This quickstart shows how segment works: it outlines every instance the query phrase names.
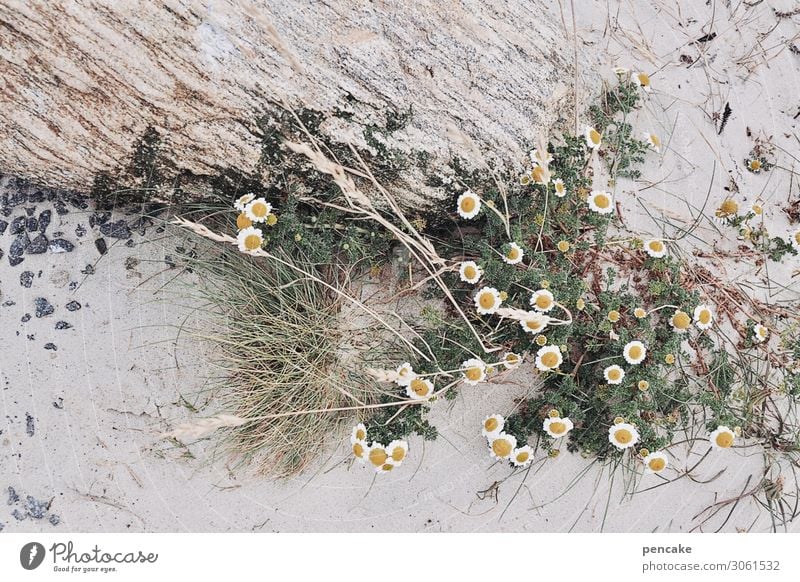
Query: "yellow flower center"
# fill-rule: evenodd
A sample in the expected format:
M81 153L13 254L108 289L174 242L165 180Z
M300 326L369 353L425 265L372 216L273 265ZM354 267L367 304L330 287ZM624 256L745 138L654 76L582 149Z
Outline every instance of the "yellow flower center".
M410 383L410 387L413 392L418 396L423 397L427 395L429 391L429 388L426 382L423 379L417 378Z
M262 218L266 216L268 212L268 207L263 203L259 202L252 205L250 209L251 213L258 218Z
M461 210L465 213L470 213L475 209L476 205L476 200L472 197L465 197L461 202Z
M495 305L495 298L493 294L489 292L485 292L480 295L479 302L480 306L485 309L489 309Z
M385 463L388 458L388 456L385 450L380 448L376 448L371 450L368 457L370 462L376 467L381 466Z
M729 448L733 443L734 437L731 433L727 432L722 432L716 436L716 443L718 447L725 448Z
M565 191L565 185L561 182L557 182L555 185L555 189L559 194L563 194Z
M465 370L465 375L469 380L474 381L478 381L481 377L483 372L481 368L477 367L472 367Z
M673 315L672 322L674 327L678 329L688 329L691 323L691 321L687 313L682 311L678 311Z
M646 312L643 308L636 308L634 312L635 317L640 318L640 319L646 317L647 313Z
M648 246L651 251L658 253L662 252L664 249L664 245L661 241L655 240L649 242Z
M590 141L593 145L597 145L600 144L601 140L601 135L596 129L592 128L588 131L588 136Z
M544 366L548 368L552 368L558 365L558 353L550 351L544 353L541 358L541 361Z
M645 73L639 73L638 72L637 77L639 84L643 87L649 87L650 85L650 80L649 76Z
M269 214L267 217L266 221L267 225L272 226L273 226L277 223L278 219L276 215L274 214Z
M470 265L464 268L464 272L465 278L469 279L473 279L477 276L477 272L476 268Z
M749 166L751 170L759 170L762 166L762 164L760 160L756 159L750 161Z
M544 168L540 166L535 166L531 172L531 175L534 181L540 183L544 181Z
M356 439L360 440L364 440L366 438L366 434L364 430L360 429L357 429L356 434Z
M245 213L242 213L238 215L236 222L237 228L241 230L252 226L252 221L247 217Z
M607 317L609 321L613 322L617 322L620 318L620 314L617 310L613 310L609 312Z
M658 148L661 144L660 138L656 135L654 134L650 134L650 140L653 146Z
M615 381L620 379L621 377L622 371L618 368L612 368L607 372L607 376L610 381Z
M700 311L699 318L698 317L699 322L705 325L711 322L712 316L711 312L709 310L705 309Z
M538 331L542 328L543 324L542 320L536 319L530 319L526 321L526 326L527 328L532 330L533 331Z
M511 247L508 252L506 256L509 260L517 260L519 257L520 250L515 247Z
M355 456L359 458L363 456L364 452L364 448L362 444L358 442L357 442L353 444L352 450Z
M393 464L387 464L389 463L382 465L381 470L387 472L393 470L394 466Z
M794 239L796 243L800 245L800 231L799 231L794 234Z
M761 205L757 204L752 205L752 210L755 215L760 215L763 213L763 209Z
M738 203L734 200L729 198L724 201L720 206L717 212L717 216L727 216L736 214L738 211Z
M614 437L617 442L624 445L630 443L633 439L633 435L628 429L619 429L615 432Z
M563 434L566 430L566 424L561 421L555 421L550 423L549 428L550 432L558 435Z
M608 196L604 194L599 194L594 197L594 202L597 207L601 209L607 209L610 205L610 200Z
M767 329L765 327L761 326L762 327L759 327L757 332L759 337L763 338L766 337L767 333Z
M515 354L507 354L505 357L505 361L510 364L515 364L519 363L519 357Z
M260 248L262 241L261 237L255 234L251 234L246 236L244 241L244 245L246 249L252 251Z
M400 447L396 447L392 452L391 457L395 462L401 462L404 460L406 453L404 448Z
M577 309L582 310L585 308L585 301L581 298L580 298L576 301L576 305Z
M641 346L637 345L634 345L629 348L628 354L631 359L636 360L640 359L643 354L643 350Z
M552 305L553 301L548 295L541 294L536 297L535 303L538 308L544 310L550 308Z
M487 432L492 432L498 429L499 423L497 419L493 417L487 419L484 423L484 427Z
M511 443L507 440L503 439L495 439L492 443L491 447L495 455L499 457L504 458L510 455L512 451Z
M666 466L666 462L662 457L658 457L651 459L648 463L648 465L651 470L655 472L659 472L663 470Z
M516 461L519 463L523 463L527 461L530 455L527 451L521 451L523 452L519 452L516 456Z

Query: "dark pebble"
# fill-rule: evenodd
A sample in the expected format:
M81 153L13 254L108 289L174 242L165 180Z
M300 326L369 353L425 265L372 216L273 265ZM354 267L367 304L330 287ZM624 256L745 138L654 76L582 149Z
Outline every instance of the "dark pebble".
M45 235L39 234L30 242L25 251L29 254L42 254L47 250L48 246L48 241Z
M29 203L40 203L45 201L46 197L45 193L41 190L37 190L37 191L29 195Z
M81 304L78 302L73 300L66 304L66 309L71 312L73 312L81 309Z
M27 288L31 288L33 281L34 277L34 273L30 271L23 271L20 276L20 283L22 287Z
M79 210L84 210L88 208L88 204L85 197L77 195L69 197L69 203L76 208L81 209Z
M37 318L48 316L54 313L55 309L48 301L47 299L39 297L41 298L36 298L34 302L36 307L36 311L35 314ZM67 305L68 309L69 309L69 304Z
M4 234L9 224L7 221L0 220L0 235Z
M104 238L99 238L95 240L95 244L96 248L101 255L104 255L107 251L107 244Z
M57 400L52 403L53 407L57 409L62 410L64 409L63 398L64 397L58 397Z
M35 430L34 418L28 413L26 413L26 432L29 437L34 436Z
M107 223L111 219L111 214L107 212L97 212L89 216L89 225L93 228Z
M17 521L22 521L26 519L26 514L23 513L18 510L20 509L15 509L12 511L12 515Z
M13 267L18 265L24 261L25 260L21 257L16 257L9 255L9 265Z
M53 526L56 526L60 524L60 518L59 516L55 514L51 514L49 518L48 519L49 523Z
M52 253L57 253L72 252L74 249L74 245L70 242L64 239L58 238L60 239L55 239L50 242L49 248Z
M26 214L28 217L32 217L34 214L36 210L36 208L34 207L32 208L26 208L25 210Z
M124 239L128 239L131 235L131 231L127 223L123 220L118 220L120 221L107 223L100 226L100 230L103 235L113 238Z
M21 321L22 323L26 323L31 320L31 314L27 313L21 318Z
M68 286L69 290L71 291L75 291L78 287L78 282L76 281L71 281Z
M9 257L21 257L23 254L30 241L26 233L22 233L17 236L12 243L9 249Z
M12 220L10 227L10 234L15 235L21 234L25 230L26 224L26 219L24 216L20 216Z
M68 213L69 211L66 205L63 201L59 200L55 200L54 202L54 206L58 215L64 215Z
M81 224L80 224L76 227L75 231L75 235L79 238L84 237L87 231L85 227Z
M53 351L57 351L58 348L57 347L54 343L50 342L49 342L44 345L44 349Z
M72 328L73 326L67 322L63 321L58 321L55 326L56 331L57 330L64 330Z
M130 239L126 241L125 246L129 248L133 248L135 245L133 239Z
M52 216L52 211L48 209L42 212L39 216L38 223L39 221L39 229L43 234L51 222Z
M44 518L49 508L49 502L39 501L29 495L26 498L26 508L28 515L35 519L40 519Z
M13 487L9 486L7 489L8 495L7 505L13 505L19 501L19 496Z
M87 264L86 267L80 272L86 275L91 275L95 273L95 269L94 269L93 265Z
M39 223L36 217L29 217L26 222L26 227L28 232L32 233L38 231L39 227Z

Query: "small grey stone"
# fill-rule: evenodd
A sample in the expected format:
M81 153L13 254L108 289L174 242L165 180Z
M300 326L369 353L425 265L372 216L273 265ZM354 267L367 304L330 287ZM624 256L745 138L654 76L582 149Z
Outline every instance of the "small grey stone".
M39 227L39 225L38 220L34 217L29 217L26 222L26 227L28 231L28 232L32 233L37 231Z
M47 251L48 245L48 241L45 235L39 234L30 242L25 251L29 254L41 254Z
M40 232L44 233L48 227L51 221L52 217L52 211L48 209L42 212L39 216L38 222L39 222L38 228Z
M75 235L79 238L84 237L87 231L85 227L81 224L78 224L78 225L75 230Z
M31 319L31 314L27 313L26 314L25 313L21 319L22 324L23 323L26 323L30 321Z
M125 220L118 220L120 221L106 223L100 226L100 230L103 235L113 238L123 239L127 239L131 237L131 230Z
M8 496L7 505L13 505L19 501L19 496L13 487L9 486L7 487Z
M25 260L21 257L17 257L9 255L9 263L12 267L18 265L24 261Z
M69 329L73 327L70 323L63 321L58 321L55 326L56 331L57 330L64 330Z
M4 234L9 224L7 221L1 220L0 221L0 235Z
M38 500L29 495L26 498L26 508L28 515L35 519L40 519L44 518L49 508L49 503Z
M60 518L59 516L55 514L51 514L49 518L48 519L49 523L53 526L56 526L60 524Z
M26 514L22 513L18 509L14 509L12 512L12 516L18 521L22 521L26 519Z
M10 234L15 235L21 234L25 230L26 224L26 219L24 216L20 216L12 220L10 227Z
M66 304L66 309L71 312L73 312L81 309L81 304L74 300Z
M69 211L66 205L63 201L59 200L55 200L54 203L55 208L58 215L64 215L68 213Z
M57 351L58 348L57 347L54 343L50 342L46 344L45 343L44 348L45 350L56 351Z
M33 281L34 277L34 273L30 271L23 271L20 276L20 283L22 287L27 288L31 288Z
M64 239L58 238L60 239L55 239L50 242L49 248L52 253L59 253L70 252L74 250L74 245L70 242Z
M29 437L33 437L35 433L35 427L34 418L28 413L26 413L26 433Z
M95 273L95 270L93 265L87 264L85 268L80 272L87 275L91 275Z
M47 299L39 297L34 300L36 310L35 314L37 318L41 318L53 314L56 309L51 305Z
M104 255L107 251L107 244L104 238L99 238L95 240L95 244L96 248L101 255Z

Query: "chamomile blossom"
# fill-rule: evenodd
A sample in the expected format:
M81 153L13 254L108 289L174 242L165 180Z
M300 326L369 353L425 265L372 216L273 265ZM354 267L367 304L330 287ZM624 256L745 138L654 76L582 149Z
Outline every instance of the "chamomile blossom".
M363 423L359 423L352 429L350 441L351 441L351 444L361 441L366 441L367 437L367 431L366 427Z
M503 260L508 264L512 265L520 263L522 261L524 253L523 249L515 242L508 243L508 249L503 255Z
M407 395L413 400L427 400L433 395L434 385L430 380L420 377L416 377L410 381L410 382L406 388Z
M533 449L528 445L514 449L510 458L515 467L526 467L533 459Z
M243 211L237 217L236 221L237 229L240 230L250 227L254 224Z
M651 83L649 75L643 72L638 72L634 75L634 79L638 86L648 93L651 89Z
M800 252L800 230L796 230L790 237L790 242L792 246L796 251Z
M261 248L263 241L263 236L261 231L253 226L240 230L237 236L237 242L239 250L246 253L250 252L251 253Z
M567 193L566 186L561 178L559 178L553 181L554 193L556 197L563 198Z
M498 414L494 414L485 418L482 425L482 435L491 440L500 434L503 430L505 422L504 417Z
M372 467L378 471L382 469L383 465L389 460L389 456L385 446L378 442L374 442L365 452L367 460Z
M751 203L748 209L748 214L752 214L755 217L759 217L763 215L764 210L762 200L758 199Z
M520 319L520 325L526 333L539 333L545 329L551 320L549 316L536 312L527 312L526 316L525 316Z
M610 214L613 210L613 199L611 193L604 191L591 191L587 201L589 208L594 212L605 215L606 214Z
M542 165L534 165L530 172L531 179L535 184L544 185L549 184L551 177L551 173L546 166Z
M734 217L738 214L739 208L738 202L731 198L726 198L715 211L715 216L718 221L724 221Z
M681 310L676 310L670 319L670 324L675 332L680 333L684 333L690 328L691 324L691 319L687 313Z
M463 372L464 380L467 384L475 385L485 380L486 376L486 364L480 359L473 358L467 360L462 363L461 368Z
M610 384L616 385L620 384L624 378L625 374L624 370L618 365L611 365L606 367L603 372L605 380Z
M719 425L709 436L709 440L713 449L725 449L729 448L734 444L735 438L735 433L731 429L723 425Z
M405 460L408 450L408 445L406 441L402 440L394 440L386 447L386 451L390 459L398 466Z
M755 324L753 328L753 340L756 342L762 342L768 338L769 332L767 328L761 324Z
M397 377L395 381L398 385L404 387L409 385L416 377L416 376L410 363L406 362L399 366L396 371L397 373Z
M555 439L566 436L574 427L573 423L569 417L560 418L562 417L546 417L543 422L543 429L550 437Z
M662 451L649 452L642 460L645 467L645 472L653 474L657 474L666 469L668 462L667 455Z
M490 455L494 458L499 460L509 458L514 450L517 446L517 441L515 437L504 432L499 432L489 443Z
M255 223L260 223L265 222L267 218L272 212L272 205L263 198L256 198L249 202L244 208L244 212L248 219Z
M547 152L543 152L537 149L530 150L529 156L532 163L539 165L544 164L548 164L553 161L553 157L551 153Z
M497 289L490 287L482 287L474 297L475 304L478 313L484 315L495 313L500 306L502 301L500 293Z
M602 139L602 135L594 128L590 126L586 126L584 135L587 147L590 149L595 150L599 148L601 144Z
M362 463L366 462L368 447L369 449L367 442L364 440L359 440L351 442L351 451L356 458Z
M459 273L461 281L472 284L474 284L478 282L482 275L482 269L473 261L464 261L459 268Z
M638 319L642 319L646 317L647 316L647 312L644 308L640 307L638 307L634 309L634 316Z
M661 140L658 135L653 133L647 132L644 134L644 138L648 145L653 148L656 152L660 152L661 146Z
M569 241L565 240L562 240L557 243L557 247L560 252L565 253L569 251L571 247L571 245Z
M639 364L645 359L647 351L643 342L636 340L626 343L623 349L623 355L626 361L630 364Z
M619 449L622 450L632 447L638 442L640 437L636 428L631 424L623 422L613 424L609 429L609 442Z
M479 214L481 207L481 201L479 197L470 190L467 190L458 197L457 202L457 209L460 216L465 219L472 219Z
M503 363L507 369L511 369L516 367L522 362L522 358L519 354L512 352L507 352L503 357Z
M246 205L255 199L255 194L249 193L238 198L234 203L234 208L240 212L244 212Z
M553 293L546 289L540 289L531 294L530 303L537 311L544 312L549 312L555 305Z
M713 323L713 313L710 307L704 304L702 304L695 307L693 315L694 322L697 327L702 330L709 329Z
M644 248L646 252L650 257L657 258L663 258L667 253L666 244L660 239L651 239L644 242Z
M541 371L549 371L558 368L564 360L560 349L556 346L543 346L537 352L535 363L536 367Z

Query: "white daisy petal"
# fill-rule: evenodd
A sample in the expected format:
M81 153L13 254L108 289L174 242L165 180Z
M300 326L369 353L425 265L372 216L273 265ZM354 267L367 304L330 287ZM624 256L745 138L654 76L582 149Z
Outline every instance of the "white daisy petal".
M459 274L461 281L472 284L478 283L483 273L481 268L473 261L464 261L459 268Z
M589 207L592 211L603 215L612 213L614 209L613 197L610 192L602 191L592 191L587 201Z
M541 371L549 371L558 368L564 360L560 350L557 346L544 346L537 351L535 362L536 367Z
M713 449L719 450L729 448L734 444L736 435L733 431L726 426L721 425L709 435L709 440Z
M612 425L609 429L609 442L617 448L621 450L632 447L639 441L639 433L633 425L624 422L622 423Z
M481 199L474 193L470 189L458 196L457 205L457 211L460 216L465 219L472 219L479 214L481 207Z
M547 417L543 422L543 429L550 437L555 439L566 436L574 427L571 419L567 417L563 418L557 417Z
M478 313L484 315L495 313L500 306L502 301L498 290L491 287L482 287L475 296L474 299L476 307Z
M639 364L645 359L647 350L643 342L637 340L626 343L623 350L623 355L626 361L630 364Z
M462 363L461 368L463 370L464 382L471 385L477 384L485 380L486 376L486 364L480 359L473 358L467 360Z

